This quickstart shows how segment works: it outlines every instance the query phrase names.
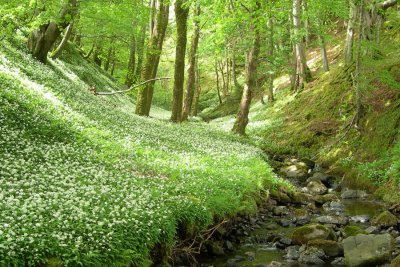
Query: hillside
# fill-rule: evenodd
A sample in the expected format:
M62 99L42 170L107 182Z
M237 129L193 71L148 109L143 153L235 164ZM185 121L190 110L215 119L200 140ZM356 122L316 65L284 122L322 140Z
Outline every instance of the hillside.
M52 266L66 265L101 266L125 266L130 263L140 266L149 264L151 251L157 243L169 250L173 246L177 232L189 228L193 234L224 218L243 212L254 211L257 199L266 194L267 190L282 184L265 162L261 151L240 138L203 124L189 123L178 125L165 121L169 114L165 110L154 108L150 118L134 116L134 103L128 95L95 96L88 89L95 84L98 91L118 90L118 86L98 68L85 60L71 46L60 60L50 61L47 65L39 63L26 54L24 46L6 43L0 49L0 160L0 265L30 265L47 262Z

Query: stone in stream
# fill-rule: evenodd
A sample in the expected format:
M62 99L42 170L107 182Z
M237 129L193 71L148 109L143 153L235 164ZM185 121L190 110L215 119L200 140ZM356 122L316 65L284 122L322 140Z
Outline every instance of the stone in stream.
M312 195L322 195L326 193L327 193L328 189L327 188L321 181L317 180L318 181L310 181L307 185L307 191Z
M344 257L337 257L339 258L335 258L331 263L331 265L336 266L345 266L345 262Z
M293 231L292 236L292 240L294 244L302 245L303 244L307 244L309 241L317 239L322 239L333 240L334 238L334 234L333 234L331 229L322 225L318 224L309 224L297 228Z
M343 246L339 243L335 241L331 240L326 240L318 239L316 240L312 240L308 242L307 246L310 247L316 247L323 250L325 254L329 257L333 257L342 256L343 254Z
M369 195L364 191L360 190L355 190L347 189L342 192L341 197L343 199L360 199L365 198Z
M323 209L328 212L343 212L344 210L344 206L341 202L337 201L331 201L333 202L328 202L322 205Z
M296 225L304 225L309 223L310 221L311 220L307 210L305 209L301 209L295 209L294 212L294 221Z
M314 265L323 265L325 262L326 256L323 250L316 247L308 247L306 250L300 253L299 262L302 263Z
M300 246L290 246L285 249L286 255L284 257L286 260L291 261L296 261L298 260L300 256L300 251L299 253Z
M305 163L301 162L295 164L283 167L280 169L280 173L287 177L287 178L304 179L308 177L309 173L309 168Z
M292 201L293 203L298 204L305 204L309 203L312 199L312 195L301 192L296 191L291 195Z
M335 183L335 182L337 179L336 177L328 175L328 174L320 172L317 172L313 174L313 176L307 179L306 183L313 181L319 181L323 183L326 187L330 188L334 187Z
M330 193L329 194L321 195L315 195L313 198L313 200L317 203L321 205L326 203L329 202L337 201L338 200L338 196L337 198L336 194Z
M363 223L367 223L370 219L370 216L368 215L357 215L355 216L351 216L350 219L351 222L360 223L365 224Z
M353 237L349 237L344 239L343 243L346 266L354 267L361 266L376 266L388 262L390 258L391 254L394 249L394 240L389 234L377 235L368 235L360 234Z
M373 226L379 226L384 228L388 228L392 226L396 226L398 224L398 220L397 217L390 212L389 211L385 211L383 212L374 218L372 219L371 224Z
M273 214L277 216L288 215L289 213L289 209L285 206L275 206L273 210Z
M316 218L317 221L322 224L327 224L342 225L346 225L349 223L349 219L347 217L339 215L329 215L325 216L320 216Z

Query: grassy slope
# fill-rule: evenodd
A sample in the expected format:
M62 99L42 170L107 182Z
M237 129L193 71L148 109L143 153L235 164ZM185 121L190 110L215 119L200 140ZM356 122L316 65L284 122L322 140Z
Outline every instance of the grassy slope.
M262 140L264 149L271 154L297 154L304 157L315 158L335 167L332 171L340 173L346 173L349 186L364 186L369 189L384 188L382 196L389 201L399 201L400 197L398 193L400 181L400 144L399 137L400 115L399 109L400 105L400 19L397 14L392 14L386 23L383 35L382 45L378 47L382 57L374 60L363 61L363 75L366 79L362 81L363 95L363 101L366 111L357 131L354 127L348 130L355 114L354 97L351 74L354 67L345 68L340 61L333 65L329 73L321 74L300 93L295 96L287 89L277 91L277 100L273 105L269 104L263 106L259 102L252 105L248 130L248 135L257 137ZM222 125L227 131L231 128L234 121L234 116L228 116L212 121L213 124Z
M152 247L158 243L173 245L178 224L190 225L195 229L204 229L216 219L254 209L256 196L264 189L273 187L281 183L273 174L263 159L260 151L234 136L205 125L189 123L182 125L175 125L163 120L138 117L134 115L134 105L129 97L122 95L103 97L92 95L87 88L95 84L99 91L116 89L115 84L71 49L62 60L50 61L48 65L39 64L24 53L22 49L7 44L0 49L0 265L13 262L17 265L27 262L31 264L51 258L56 262L61 259L65 265L104 266L126 266L130 262L144 267ZM169 113L154 107L152 117L167 118Z

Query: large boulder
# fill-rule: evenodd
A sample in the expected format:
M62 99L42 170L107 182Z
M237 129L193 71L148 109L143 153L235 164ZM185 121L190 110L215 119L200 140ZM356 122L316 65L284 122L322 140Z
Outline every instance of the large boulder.
M368 235L360 234L353 237L349 237L343 240L343 244L346 266L354 267L361 266L376 266L384 263L389 261L391 254L394 249L394 241L393 237L389 234L375 235Z
M323 250L326 255L330 257L335 257L343 255L343 246L337 242L332 240L326 240L319 239L315 240L312 240L308 242L307 246L310 247L315 247L320 249Z
M300 256L298 260L301 264L302 263L313 265L325 265L325 259L327 258L323 250L316 247L308 247L308 248L300 253Z
M388 211L384 211L377 216L371 221L371 225L374 226L380 226L386 228L393 226L395 226L398 224L398 220L397 217L390 212Z
M292 240L293 244L299 244L297 245L307 244L309 241L319 239L323 239L332 240L334 239L334 235L331 230L329 228L319 224L310 224L299 227L293 231L292 236Z
M325 216L320 216L316 218L319 223L324 224L345 225L346 225L349 223L349 219L347 217L339 215L327 215Z

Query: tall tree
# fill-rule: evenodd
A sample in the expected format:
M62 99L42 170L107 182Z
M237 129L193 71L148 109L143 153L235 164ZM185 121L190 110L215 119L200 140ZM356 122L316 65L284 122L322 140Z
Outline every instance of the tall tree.
M77 13L79 1L77 0L69 0L65 3L64 3L59 14L58 19L49 22L41 25L38 29L33 30L29 35L27 45L30 52L36 59L44 63L47 61L47 57L48 53L51 49L63 30L68 26L70 22Z
M246 72L246 79L241 100L235 122L232 131L240 135L244 135L246 127L248 123L248 116L252 99L253 92L256 88L257 84L257 72L260 49L261 44L260 37L260 32L256 23L255 18L252 19L254 20L250 28L250 32L252 36L253 42L250 49L248 53L248 62ZM256 4L257 12L260 8L260 2L257 0Z
M201 12L201 8L198 3L195 9L194 20L194 28L189 55L189 60L188 75L186 87L186 92L183 106L182 117L182 121L187 120L189 114L191 109L194 94L195 90L196 66L197 50L199 41L200 33L200 28L199 17Z
M185 63L185 59L187 39L187 21L189 13L189 8L185 4L184 0L176 0L175 5L175 12L177 31L177 38L175 60L174 86L173 93L172 109L171 120L173 122L180 122L182 118L183 94L184 77Z
M134 35L132 34L130 41L130 49L128 65L128 69L127 74L126 81L125 83L128 88L131 87L134 81L135 70L136 64L136 39Z
M152 28L150 28L150 38L148 43L148 47L145 56L145 63L143 67L141 76L142 76L141 80L144 81L150 80L155 78L157 74L158 66L165 36L166 29L168 24L169 10L169 1L165 0L158 0L158 8L154 5L151 9L158 14L154 16L154 20ZM137 98L136 105L136 109L135 113L142 116L149 116L153 93L154 87L154 81L139 88Z

